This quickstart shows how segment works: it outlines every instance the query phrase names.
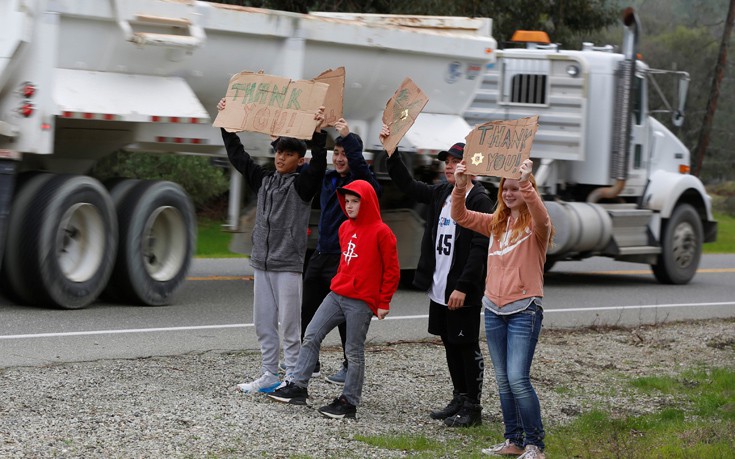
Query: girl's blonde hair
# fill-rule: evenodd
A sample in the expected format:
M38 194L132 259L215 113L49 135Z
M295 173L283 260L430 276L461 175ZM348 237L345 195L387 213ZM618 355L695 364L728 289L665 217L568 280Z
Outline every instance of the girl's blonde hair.
M502 178L500 182L497 197L497 207L495 212L493 213L490 225L491 233L496 240L500 240L506 230L511 214L511 210L506 206L502 197L503 187L507 178ZM519 239L526 228L531 225L532 219L528 206L524 203L520 210L520 214L518 218L509 229L511 233L508 240L511 244ZM537 194L539 194L538 188L533 174L530 174L529 180ZM551 245L554 237L555 230L552 222L549 237L549 245Z

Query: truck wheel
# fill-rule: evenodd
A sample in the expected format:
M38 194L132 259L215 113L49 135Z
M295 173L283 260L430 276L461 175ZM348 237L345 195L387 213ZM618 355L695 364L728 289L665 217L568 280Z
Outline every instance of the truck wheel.
M189 268L196 244L196 230L194 209L187 195L179 185L165 181L140 181L125 194L118 208L118 219L120 227L120 239L117 261L107 290L111 296L132 302L147 305L164 305L184 281Z
M104 181L103 184L107 189L113 202L116 211L116 215L119 215L122 202L125 197L132 188L142 181L140 180L121 177L114 177ZM116 303L122 303L125 299L120 297L115 286L114 282L110 281L101 295L101 297L104 301Z
M119 177L109 179L103 182L109 193L116 208L117 209L124 198L127 194L136 184L140 183L140 180L136 179L131 179Z
M22 303L28 294L24 280L19 267L23 262L24 258L20 252L25 229L24 221L29 210L32 206L33 199L38 191L53 175L45 173L33 172L28 172L20 175L17 179L11 209L8 220L5 251L2 263L2 270L0 277L0 286L10 299L18 303Z
M682 204L677 207L662 229L662 251L657 260L657 264L651 266L657 281L666 284L684 284L689 282L694 276L698 267L702 252L703 236L703 227L699 215L690 204Z
M106 284L112 271L117 245L117 223L112 202L104 187L96 180L87 176L58 175L44 180L42 175L39 179L32 179L28 185L40 180L45 182L32 193L30 185L22 199L30 199L30 205L21 226L20 245L14 256L19 255L16 267L22 279L16 291L25 303L44 305L50 303L66 309L76 309L85 307L95 300Z

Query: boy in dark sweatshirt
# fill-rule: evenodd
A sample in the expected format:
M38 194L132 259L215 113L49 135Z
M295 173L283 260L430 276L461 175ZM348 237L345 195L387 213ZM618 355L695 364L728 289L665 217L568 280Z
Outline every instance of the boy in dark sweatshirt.
M346 322L346 336L345 351L348 361L347 374L342 394L331 403L318 409L322 415L333 418L355 417L356 407L360 402L364 377L364 350L367 333L373 316L383 319L389 312L389 304L398 286L400 274L395 236L387 225L382 221L377 196L373 187L365 180L357 180L337 190L341 208L348 218L339 228L339 239L342 252L337 273L331 283L331 291L322 303L307 328L293 378L268 396L277 401L306 406L308 398L308 383L318 358L321 344L326 335L342 322Z

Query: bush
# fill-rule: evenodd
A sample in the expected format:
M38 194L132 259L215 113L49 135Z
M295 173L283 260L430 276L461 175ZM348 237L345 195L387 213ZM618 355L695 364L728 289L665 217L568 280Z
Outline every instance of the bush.
M211 200L221 197L228 189L229 185L228 175L224 169L213 166L208 157L183 155L176 155L145 153L117 152L99 162L92 172L92 175L102 181L115 177L123 177L150 180L167 180L177 183L183 187L189 195L198 211L202 210Z
M707 191L712 199L713 212L720 213L735 217L735 181L727 181L707 186Z

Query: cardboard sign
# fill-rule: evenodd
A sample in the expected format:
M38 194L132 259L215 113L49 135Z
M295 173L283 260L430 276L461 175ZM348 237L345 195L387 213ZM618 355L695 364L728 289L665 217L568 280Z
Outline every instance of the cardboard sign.
M428 102L428 97L408 76L402 83L391 99L387 103L382 118L383 123L389 126L392 134L383 140L383 146L388 155L392 155L400 141L408 130L414 123L417 117Z
M340 67L334 70L330 69L323 72L312 81L327 83L329 86L324 104L325 108L325 122L324 126L334 126L337 120L344 117L343 112L343 100L345 81L345 67Z
M313 116L324 102L328 88L328 84L310 81L296 80L259 73L241 72L232 77L229 82L226 94L226 108L219 112L213 124L216 127L221 127L231 132L245 131L256 132L277 136L285 136L303 139L311 139L317 123Z
M483 176L495 176L516 179L520 177L519 167L525 159L529 158L533 140L538 127L538 115L509 121L493 121L476 126L467 136L464 157L467 170L467 174Z

